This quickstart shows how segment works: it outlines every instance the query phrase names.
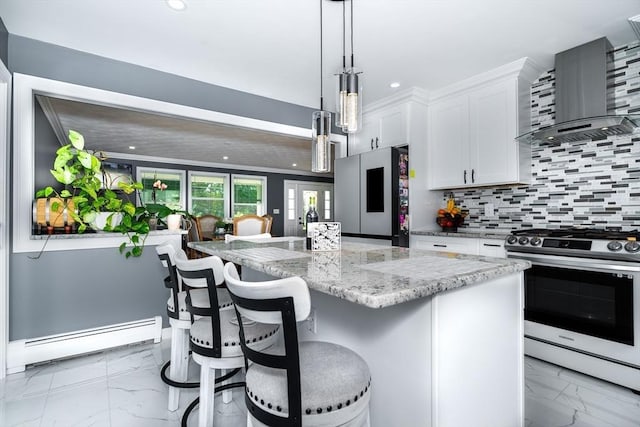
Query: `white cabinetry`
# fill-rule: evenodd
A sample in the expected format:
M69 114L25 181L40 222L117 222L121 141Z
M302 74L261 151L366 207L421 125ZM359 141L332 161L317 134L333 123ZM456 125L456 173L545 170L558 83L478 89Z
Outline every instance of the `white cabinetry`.
M478 254L482 256L487 256L501 258L506 258L506 251L504 245L504 240L482 238L478 240Z
M442 251L460 253L474 255L478 255L478 239L472 238L437 236L421 236L411 235L410 247L420 249L438 251Z
M467 237L456 237L432 235L410 235L410 247L418 249L452 252L473 255L487 256L501 258L506 258L506 252L504 248L504 240L498 239Z
M485 74L444 89L433 96L433 102L429 104L428 161L430 189L442 189L518 183L530 182L530 146L516 142L515 137L529 129L529 88L532 80L540 74L533 69L527 60L521 60Z
M401 105L395 105L387 106L379 110L368 112L363 115L363 126L360 133L355 134L354 141L350 148L350 154L358 154L382 148L386 148L408 144L409 107L406 103Z

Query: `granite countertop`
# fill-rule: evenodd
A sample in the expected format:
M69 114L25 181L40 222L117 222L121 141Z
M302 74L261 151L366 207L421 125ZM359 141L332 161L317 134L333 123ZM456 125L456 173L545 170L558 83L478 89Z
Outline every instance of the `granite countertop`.
M381 308L433 295L448 290L485 281L497 277L520 272L530 267L530 263L526 261L437 252L415 249L346 242L342 242L342 250L327 252L312 252L304 249L305 240L280 238L281 239L248 242L239 240L228 243L220 242L193 242L188 245L195 249L276 277L301 276L307 283L309 288L372 308Z
M409 232L413 235L434 236L452 237L469 238L484 238L489 239L504 240L510 233L506 231L472 229L468 231L464 229L460 229L456 232L448 232L429 230L417 230Z

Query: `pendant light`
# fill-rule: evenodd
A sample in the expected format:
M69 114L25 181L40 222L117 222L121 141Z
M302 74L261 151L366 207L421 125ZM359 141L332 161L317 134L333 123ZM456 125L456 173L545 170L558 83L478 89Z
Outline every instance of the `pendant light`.
M360 74L356 69L354 63L353 40L353 0L351 0L350 27L351 63L351 68L346 68L345 42L346 32L345 4L346 0L343 0L343 65L342 72L337 75L337 80L338 93L336 107L337 112L336 117L336 126L340 127L344 133L353 134L360 130L362 118L362 90Z
M331 133L331 112L324 111L323 98L323 25L322 13L323 9L322 4L323 0L320 0L320 111L313 112L312 121L312 172L322 172L324 173L331 172L331 145L330 141Z

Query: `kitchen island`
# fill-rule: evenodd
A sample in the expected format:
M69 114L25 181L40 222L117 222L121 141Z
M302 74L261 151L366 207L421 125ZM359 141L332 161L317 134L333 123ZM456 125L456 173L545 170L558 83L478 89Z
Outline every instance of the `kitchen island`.
M312 252L304 249L304 240L278 238L260 241L194 242L189 245L198 250L241 265L244 280L265 280L276 277L301 276L310 287L313 321L299 324L299 339L331 341L350 347L366 360L372 372L371 426L426 426L451 427L470 426L513 427L523 425L523 271L530 266L527 262L412 249L343 242L341 250L330 252Z

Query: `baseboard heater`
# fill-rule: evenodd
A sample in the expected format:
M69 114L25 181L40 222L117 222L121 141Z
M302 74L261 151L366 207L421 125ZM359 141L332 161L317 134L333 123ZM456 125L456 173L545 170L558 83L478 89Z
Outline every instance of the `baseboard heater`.
M162 334L162 319L159 315L151 318L54 335L24 340L11 341L8 346L7 353L7 374L24 371L27 365L93 352L129 344L151 340L155 342L160 342Z

